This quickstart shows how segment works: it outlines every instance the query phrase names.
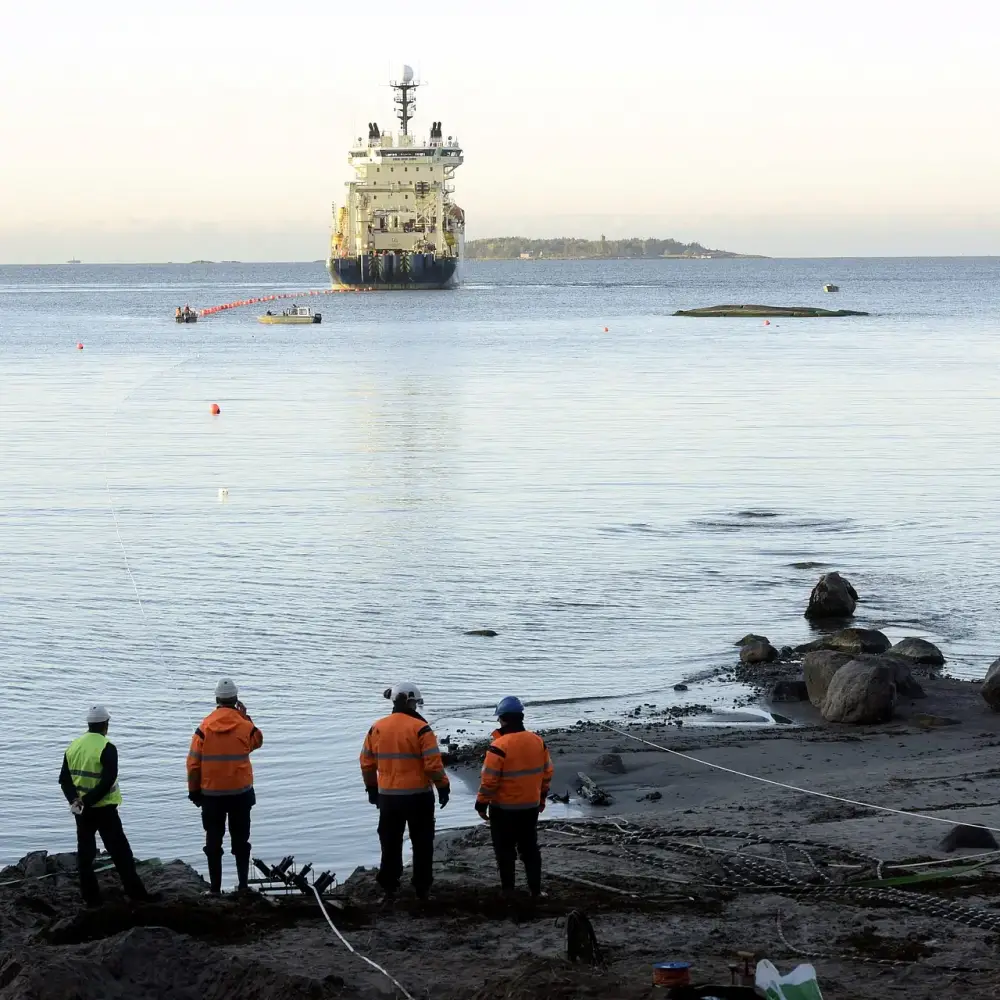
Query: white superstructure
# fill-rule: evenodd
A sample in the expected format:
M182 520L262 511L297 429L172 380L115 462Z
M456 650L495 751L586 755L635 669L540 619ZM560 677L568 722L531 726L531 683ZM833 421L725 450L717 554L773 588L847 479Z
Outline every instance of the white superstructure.
M346 204L334 209L334 229L331 246L331 275L338 260L342 262L336 271L348 271L347 259L356 259L363 268L368 258L386 255L432 255L438 262L456 264L464 241L464 213L452 200L454 174L464 160L457 137L444 135L440 121L432 123L428 136L419 139L410 133L409 125L415 106L415 89L420 85L405 66L402 82L392 82L400 132L381 131L377 123L369 123L367 139L359 137L348 157L357 177L347 184ZM409 270L400 257L399 267L383 268L375 261L375 270L396 272Z

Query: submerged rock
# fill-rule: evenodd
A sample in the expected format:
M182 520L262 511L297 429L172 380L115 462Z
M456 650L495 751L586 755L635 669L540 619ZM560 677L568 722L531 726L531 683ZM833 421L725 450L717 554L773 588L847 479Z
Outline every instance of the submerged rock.
M855 724L873 724L888 721L892 716L895 707L896 691L892 668L887 664L869 661L853 660L838 669L830 682L821 711L826 721Z
M809 700L808 689L806 683L803 679L796 679L790 680L786 679L775 682L768 693L768 700L773 703L788 702L803 702Z
M499 634L496 630L489 628L484 628L480 629L475 629L467 630L464 634L468 636L485 637L495 637Z
M853 659L849 654L826 650L808 652L802 661L804 678L808 699L816 708L822 708L831 681L838 670Z
M917 637L906 637L891 647L889 651L892 655L906 659L918 664L930 666L942 666L945 662L945 658L939 648L934 644L924 639Z
M805 616L811 619L832 619L849 617L853 615L858 599L858 594L850 582L835 571L821 576L811 593Z

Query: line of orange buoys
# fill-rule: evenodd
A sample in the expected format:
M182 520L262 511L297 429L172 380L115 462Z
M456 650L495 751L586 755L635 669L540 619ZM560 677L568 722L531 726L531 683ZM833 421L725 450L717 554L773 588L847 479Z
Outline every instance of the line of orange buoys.
M282 293L255 297L204 308L198 311L198 315L202 317L241 307L267 303L282 300L304 298L310 296L326 295L352 291L367 291L372 289L331 288L327 289L310 290L297 293Z

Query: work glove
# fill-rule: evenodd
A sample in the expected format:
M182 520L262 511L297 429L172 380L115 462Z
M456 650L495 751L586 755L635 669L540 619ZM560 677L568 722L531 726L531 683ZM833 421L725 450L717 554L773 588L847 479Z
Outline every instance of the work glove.
M202 794L200 790L198 791L189 791L188 796L189 800L199 808L202 806Z
M439 804L439 808L444 808L447 804L450 798L450 786L444 786L442 787L438 787L437 791Z
M378 790L369 788L370 789L366 789L369 803L378 807L379 803L379 797Z
M475 808L481 819L485 822L489 822L488 811L488 805L485 803L477 803Z
M540 800L539 807L539 814L545 811L546 805L546 797L542 796Z
M79 816L83 814L85 806L82 797L77 797L70 805L70 811L75 816Z

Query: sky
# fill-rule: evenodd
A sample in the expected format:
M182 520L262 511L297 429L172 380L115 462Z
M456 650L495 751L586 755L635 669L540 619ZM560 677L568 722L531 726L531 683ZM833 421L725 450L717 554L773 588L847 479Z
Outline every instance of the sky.
M466 151L456 182L469 236L670 237L725 249L776 256L842 256L1000 254L999 7L994 4L841 0L837 4L720 0L486 2L335 4L328 0L119 2L84 5L51 0L6 8L0 49L0 263L85 261L313 260L328 254L331 201L342 201L350 173L346 152L372 119L385 128L393 122L389 82L408 61L422 80L415 125L419 133L438 118Z

